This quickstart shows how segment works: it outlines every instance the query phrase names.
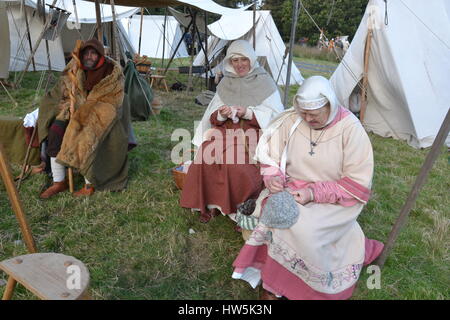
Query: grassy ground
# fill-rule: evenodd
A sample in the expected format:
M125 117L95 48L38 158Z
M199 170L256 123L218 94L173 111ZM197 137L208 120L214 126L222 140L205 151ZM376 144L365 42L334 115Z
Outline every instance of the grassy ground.
M233 229L233 223L227 217L218 217L206 224L199 223L196 215L178 205L180 193L174 185L170 171L174 165L170 160L171 149L177 143L170 140L174 128L185 128L193 133L193 121L201 118L205 108L194 103L194 97L200 90L201 81L195 81L196 88L190 95L183 92L157 92L162 97L164 108L159 116L148 121L132 123L140 145L129 153L129 186L122 192L98 192L88 199L74 199L68 192L46 202L38 199L39 190L45 182L45 176L34 176L23 183L20 193L38 247L41 252L58 252L77 257L89 268L91 276L91 292L94 299L257 299L257 293L244 282L231 279L232 263L243 244L242 238ZM435 166L400 237L382 272L381 290L369 290L365 284L369 275L364 268L353 299L450 299L449 242L448 230L450 201L448 194L450 177L447 153L443 152ZM373 197L360 216L359 221L367 237L385 241L428 151L412 149L406 143L370 135L374 149L376 165L373 186ZM3 185L0 185L0 261L26 252L18 226L9 204ZM33 109L30 105L39 75L28 74L23 89L11 93L21 106L13 108L6 94L0 88L0 115L23 115ZM35 299L32 295L19 286L14 299ZM185 76L171 75L172 79L185 80ZM77 187L82 187L82 177L77 177ZM13 166L14 174L19 173L19 167ZM291 96L297 88L290 88ZM4 289L4 283L0 287L0 295ZM0 281L6 277L0 273ZM190 235L189 229L196 232Z

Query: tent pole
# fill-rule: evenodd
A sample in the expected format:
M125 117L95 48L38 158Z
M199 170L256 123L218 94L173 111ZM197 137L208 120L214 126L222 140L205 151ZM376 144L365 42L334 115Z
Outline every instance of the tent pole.
M203 45L200 39L200 33L198 28L196 28L196 32L199 39L199 42L201 50L204 52L205 56L205 65L206 83L206 89L208 89L208 76L209 62L207 58L207 53L204 46Z
M166 74L171 63L172 62L179 47L184 40L185 35L186 35L190 28L192 24L192 20L191 20L183 34L176 47L172 54L172 55L163 73L163 75L167 75Z
M368 33L366 40L364 56L364 68L363 83L361 93L361 97L360 118L360 123L364 123L365 112L367 107L367 98L368 78L369 56L370 56L371 42L373 34L373 32L372 28L369 28Z
M256 0L254 0L253 3L253 49L256 50Z
M18 86L21 82L23 78L25 73L28 69L30 64L31 64L32 59L34 56L42 40L50 20L48 20L41 32L41 33L36 41L36 42L28 59L25 67L17 81L15 85ZM53 0L52 7L55 7L57 0Z
M404 205L394 226L390 234L387 242L380 256L375 262L380 268L382 268L389 254L400 231L406 222L406 220L415 202L420 190L424 184L436 160L441 152L441 147L445 142L450 130L450 111L449 109L430 150L425 160L413 186Z
M166 37L167 19L167 8L165 8L164 24L163 29L163 42L162 57L162 61L161 63L163 69L164 67L164 61L165 51Z
M103 44L103 34L101 20L100 6L98 0L95 0L95 7L96 17L97 33L97 37L99 41Z
M142 6L141 8L141 13L140 26L139 41L138 50L138 54L140 57L141 47L142 34L143 18L144 9Z
M298 18L299 8L299 0L295 0L294 4L293 5L293 19L291 27L290 41L289 48L289 55L287 72L285 86L283 103L286 109L289 92L289 87L291 75L291 71L293 56L293 49L295 41L296 27Z
M11 205L14 211L22 233L24 241L27 247L29 253L36 253L37 251L36 245L33 238L30 226L29 225L20 200L18 192L14 184L9 164L8 164L2 144L0 142L0 174L2 178L6 188Z
M120 62L120 51L117 39L117 33L116 28L117 24L115 10L115 5L114 0L110 0L110 6L111 4L113 22L112 29L112 38L113 38L111 42L114 43L114 56L116 60L116 61Z
M207 24L208 18L208 14L205 10L204 14L205 32L205 47L204 51L205 57L205 72L206 90L210 89L209 88L209 81L208 72L210 68L209 65L208 54L207 56L208 48L208 33Z
M23 13L24 15L26 26L27 36L30 49L30 52L32 52L32 47L31 36L29 27L29 23L27 14L26 9L25 0L22 0ZM36 71L34 56L32 58L33 71Z
M191 91L192 87L192 71L194 58L194 54L196 46L196 30L197 32L196 19L197 11L192 12L192 11L189 7L189 11L192 18L193 23L192 24L192 45L190 61L189 74L188 79L187 92Z

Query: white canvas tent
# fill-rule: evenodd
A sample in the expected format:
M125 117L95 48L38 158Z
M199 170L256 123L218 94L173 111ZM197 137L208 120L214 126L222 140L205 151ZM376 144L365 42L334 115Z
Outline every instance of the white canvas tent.
M49 53L52 71L62 71L65 66L65 61L64 56L70 54L74 46L77 39L86 40L93 37L96 27L95 4L79 0L76 0L76 15L72 0L59 0L55 3L57 7L72 13L62 30L61 35L53 41L48 41L49 45ZM9 67L9 71L23 71L30 53L30 50L26 34L26 25L21 6L21 1L9 0L0 0L5 9L9 23L10 62ZM32 46L34 45L44 27L44 24L36 12L36 0L25 0L25 8L29 21ZM100 8L104 32L104 37L109 45L111 42L112 15L110 5L102 5L101 3ZM42 40L34 56L36 70L48 70L47 53L45 46L45 42ZM133 53L132 47L120 23L117 23L118 27L119 41L119 45L122 51L129 51ZM115 6L117 20L131 15L140 9L131 7ZM7 37L3 35L4 29L0 30L2 42ZM2 47L2 54L8 54L6 49ZM52 4L53 0L46 0L46 3ZM79 25L75 24L78 18ZM31 65L28 70L32 70Z
M30 54L30 49L27 38L25 18L21 6L21 1L0 0L4 3L9 25L10 55L9 71L21 71L24 69ZM30 33L32 41L37 39L44 27L44 23L39 17L35 10L36 4L31 1L26 1L24 8L28 17ZM49 47L49 53L52 70L61 71L65 68L65 62L62 47L62 43L60 37L53 41L48 41ZM34 56L36 70L48 70L47 53L44 40L39 46ZM31 66L28 70L32 70ZM2 37L2 43L4 38Z
M288 56L283 60L286 50L286 48L272 17L269 10L256 11L256 53L258 57L265 57L268 65L268 68L274 80L278 79L277 84L282 86L286 83ZM243 39L253 43L253 11L242 11L233 15L222 16L219 20L209 25L208 28L213 35L208 38L208 60L214 64L214 60L223 60L224 52L232 40ZM293 62L292 67L290 84L301 84L303 81L303 77ZM194 65L205 65L205 54L201 51L196 57L194 61ZM219 64L215 69L222 68Z
M144 15L141 40L141 55L145 55L152 58L163 58L163 45L164 47L164 58L167 59L171 57L175 49L183 34L179 22L172 16L167 16L166 24L165 45L164 42L164 16L160 15ZM137 52L139 47L139 40L141 17L140 15L135 15L130 18L125 18L121 20L122 25L135 51ZM175 55L175 58L186 57L188 56L187 49L183 40Z
M10 45L9 31L9 27L8 20L6 12L6 4L0 0L0 37L2 44L0 51L0 79L7 79L9 75Z
M385 2L380 0L371 0L352 42L342 62L331 77L331 81L339 99L343 105L355 111L359 109L358 84L364 74L364 49L369 26L373 31L373 35L368 63L368 79L367 106L363 123L366 129L382 136L405 140L412 146L418 148L427 147L431 145L450 106L450 1L444 0L423 1L419 0L409 0L387 1L387 20L385 20Z

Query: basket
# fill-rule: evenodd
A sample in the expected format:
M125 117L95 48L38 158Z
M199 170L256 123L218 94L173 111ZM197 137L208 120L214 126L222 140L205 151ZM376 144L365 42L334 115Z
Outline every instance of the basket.
M151 64L147 64L141 63L140 64L136 64L136 69L139 73L143 73L146 74L150 72Z
M182 190L184 185L185 177L186 179L187 174L181 171L179 171L174 168L175 169L172 169L173 176L175 183L178 188L178 189Z

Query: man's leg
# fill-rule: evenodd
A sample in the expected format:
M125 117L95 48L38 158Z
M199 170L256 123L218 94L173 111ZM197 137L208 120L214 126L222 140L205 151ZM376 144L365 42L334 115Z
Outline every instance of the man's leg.
M56 162L56 157L60 150L63 138L67 124L67 122L63 121L55 120L50 129L48 135L48 144L47 153L50 158L50 161L53 179L53 185L51 186L40 195L40 198L47 199L58 193L62 192L68 189L67 183L65 179L65 167L60 164Z
M94 186L90 183L86 177L85 178L85 184L83 188L73 194L76 197L87 196L91 196L95 191Z

